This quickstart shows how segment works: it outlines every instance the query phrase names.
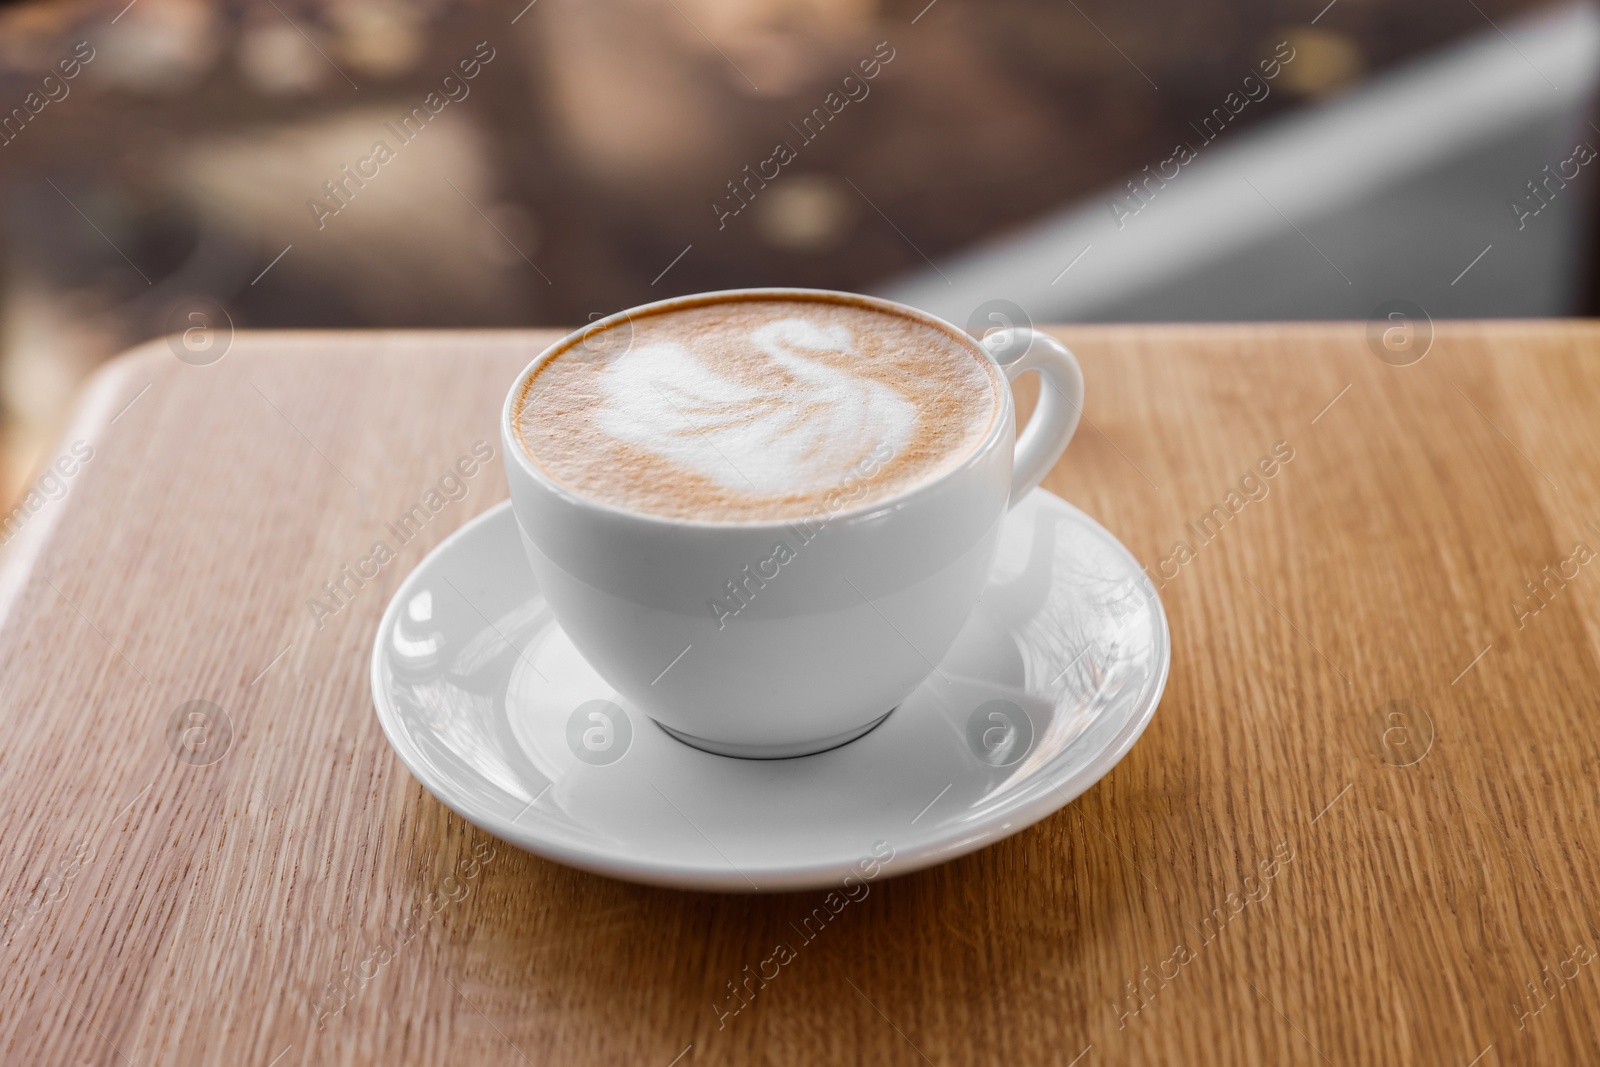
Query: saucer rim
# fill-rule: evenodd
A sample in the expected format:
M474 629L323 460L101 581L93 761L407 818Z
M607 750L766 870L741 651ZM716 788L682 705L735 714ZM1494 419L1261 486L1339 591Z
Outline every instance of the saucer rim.
M386 634L390 633L418 573L481 525L496 521L512 509L508 498L483 510L439 542L403 577L381 616L373 641L368 677L374 708L387 743L419 787L469 823L527 852L563 865L612 878L679 890L767 894L839 886L847 875L861 876L855 863L836 860L738 868L614 856L548 839L497 815L485 813L449 780L427 771L401 727L381 679ZM980 830L950 840L929 842L893 855L892 866L872 880L909 874L967 855L1016 834L1069 805L1105 777L1137 743L1160 705L1170 675L1172 656L1170 626L1163 603L1152 582L1150 588L1162 653L1155 681L1140 710L1067 784L1048 782L1049 788L991 813ZM1037 486L1029 492L1048 496L1095 528L1142 575L1145 570L1123 543L1091 516L1054 493Z

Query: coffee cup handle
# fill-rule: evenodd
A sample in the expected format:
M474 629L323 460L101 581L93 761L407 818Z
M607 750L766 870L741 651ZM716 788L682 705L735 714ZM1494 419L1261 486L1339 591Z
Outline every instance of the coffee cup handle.
M1027 371L1038 371L1042 379L1037 406L1016 443L1010 499L1013 507L1044 478L1062 455L1073 436L1082 413L1084 386L1081 370L1073 353L1055 337L1028 326L992 331L981 342L1011 382Z

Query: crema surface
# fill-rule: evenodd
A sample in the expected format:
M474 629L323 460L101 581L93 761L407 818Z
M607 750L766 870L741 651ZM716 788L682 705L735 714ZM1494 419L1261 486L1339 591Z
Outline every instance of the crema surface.
M966 458L984 438L1001 410L999 373L963 338L906 316L834 298L725 298L675 305L586 336L548 359L529 380L517 404L516 425L526 452L553 479L582 495L632 510L679 518L722 520L780 520L837 511L896 494Z

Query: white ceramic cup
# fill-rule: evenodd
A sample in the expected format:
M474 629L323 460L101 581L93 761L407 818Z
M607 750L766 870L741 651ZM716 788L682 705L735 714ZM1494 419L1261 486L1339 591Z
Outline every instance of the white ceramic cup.
M1082 375L1073 354L1056 339L1025 327L995 332L980 342L932 315L890 301L810 290L754 289L676 298L613 315L565 338L536 358L514 382L503 408L501 434L513 508L534 575L559 624L591 665L623 699L688 744L725 755L774 759L816 752L847 742L870 730L932 673L959 633L986 584L1005 511L1039 483L1063 452L1078 423L1083 397ZM1019 441L1011 390L1000 388L1000 409L983 441L952 466L889 497L789 520L736 521L669 518L628 510L580 495L557 482L531 459L514 424L525 383L543 362L587 337L627 343L631 319L663 309L752 296L834 300L915 319L968 345L1009 379L1034 369L1044 378L1037 407ZM790 559L775 564L777 545L788 545Z

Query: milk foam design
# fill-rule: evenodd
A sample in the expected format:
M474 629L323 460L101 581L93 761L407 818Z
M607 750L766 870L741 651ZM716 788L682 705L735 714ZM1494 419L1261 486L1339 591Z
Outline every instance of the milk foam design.
M607 402L596 419L602 431L736 492L768 495L823 490L839 485L872 449L885 444L896 454L912 439L918 416L916 406L889 385L820 361L813 353L838 352L856 354L850 330L842 324L821 325L802 318L785 318L764 324L751 332L748 342L771 360L771 372L755 383L737 379L704 364L684 345L673 340L640 345L614 361L602 379Z

